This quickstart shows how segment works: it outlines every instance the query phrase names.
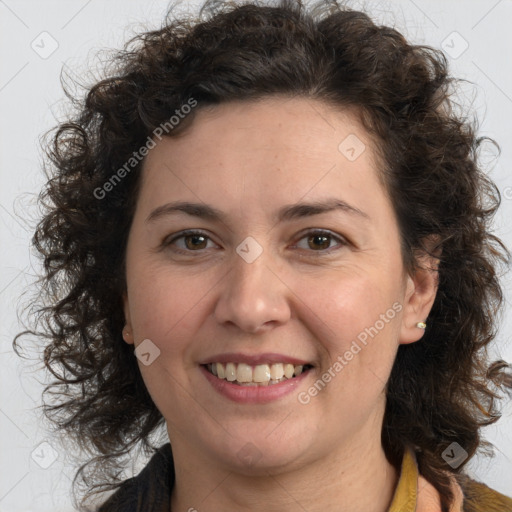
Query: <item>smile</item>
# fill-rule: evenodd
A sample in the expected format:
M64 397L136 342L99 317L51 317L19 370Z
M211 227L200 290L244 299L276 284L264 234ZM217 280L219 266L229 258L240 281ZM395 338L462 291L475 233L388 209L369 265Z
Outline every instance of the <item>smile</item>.
M224 363L216 362L203 365L208 371L219 379L243 386L265 386L274 385L298 376L312 368L312 365L295 365L291 363L285 363L263 364L252 366L245 363L236 363L232 362Z

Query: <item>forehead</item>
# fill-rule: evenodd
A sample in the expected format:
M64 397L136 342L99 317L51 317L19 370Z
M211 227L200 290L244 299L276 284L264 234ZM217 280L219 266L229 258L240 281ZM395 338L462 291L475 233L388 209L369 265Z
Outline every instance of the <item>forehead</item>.
M374 150L374 143L359 122L356 109L335 107L319 101L303 98L270 97L254 101L234 101L213 106L201 107L194 114L193 122L177 137L165 137L158 143L155 150L151 150L145 160L145 167L177 160L186 166L189 161L211 160L211 165L235 163L249 157L252 162L271 157L278 163L292 162L295 169L302 167L301 160L311 161L322 160L326 165L340 163L347 167L358 168L362 162L374 168L378 167Z
M319 200L327 194L344 196L361 205L379 207L376 196L385 194L380 185L372 139L359 123L356 112L332 107L322 102L303 98L273 98L249 102L232 102L198 110L191 124L179 137L164 137L148 155L144 164L141 200L152 204L185 197L192 201L220 202L228 209L235 205L239 210L244 206L278 203L290 203L303 198Z
M193 142L195 146L202 145L205 149L214 146L216 155L235 152L242 154L247 150L262 149L267 153L273 149L285 156L292 150L300 150L300 154L311 154L320 153L324 157L337 157L339 153L352 162L364 151L368 149L369 135L363 128L358 119L358 111L355 107L345 108L302 97L272 97L248 101L233 101L212 106L201 107L194 114L194 120L179 137L168 137L164 140L174 140L178 146L181 139L185 139L184 146ZM353 135L343 145L346 135ZM366 156L373 157L371 150ZM222 139L223 145L217 144Z

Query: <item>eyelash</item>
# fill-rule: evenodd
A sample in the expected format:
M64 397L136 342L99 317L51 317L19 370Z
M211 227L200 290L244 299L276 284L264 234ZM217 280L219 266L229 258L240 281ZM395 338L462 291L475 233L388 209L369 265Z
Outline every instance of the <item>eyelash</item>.
M338 242L341 247L347 246L348 242L343 238L329 231L321 229L311 229L311 230L304 232L298 241L310 236L325 236ZM205 232L194 230L186 230L169 240L165 240L162 244L163 248L170 246L180 239L192 236L200 236L205 238L208 240L212 240ZM329 248L316 251L312 250L310 251L314 257L330 255L336 248ZM176 253L189 255L195 252L200 253L207 249L201 249L196 251L179 249L178 247L173 249ZM299 256L302 257L302 256L299 252Z

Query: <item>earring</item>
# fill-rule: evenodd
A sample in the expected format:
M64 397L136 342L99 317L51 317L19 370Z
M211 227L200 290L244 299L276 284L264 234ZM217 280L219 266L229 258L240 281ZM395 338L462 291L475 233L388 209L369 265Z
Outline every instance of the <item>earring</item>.
M424 322L418 322L416 325L416 327L423 329L427 328L426 327L426 323Z
M130 334L129 330L123 330L122 334L124 339L128 338L130 335Z

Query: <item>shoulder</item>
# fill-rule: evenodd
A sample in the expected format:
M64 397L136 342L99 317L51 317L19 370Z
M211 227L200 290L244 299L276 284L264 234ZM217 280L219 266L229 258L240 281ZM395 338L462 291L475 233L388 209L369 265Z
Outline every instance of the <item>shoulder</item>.
M174 469L170 442L159 448L139 474L123 482L119 488L98 508L98 512L169 512L171 490L174 482Z
M462 489L464 495L463 512L512 512L512 498L506 496L490 488L484 484L471 479L465 476L459 483Z

